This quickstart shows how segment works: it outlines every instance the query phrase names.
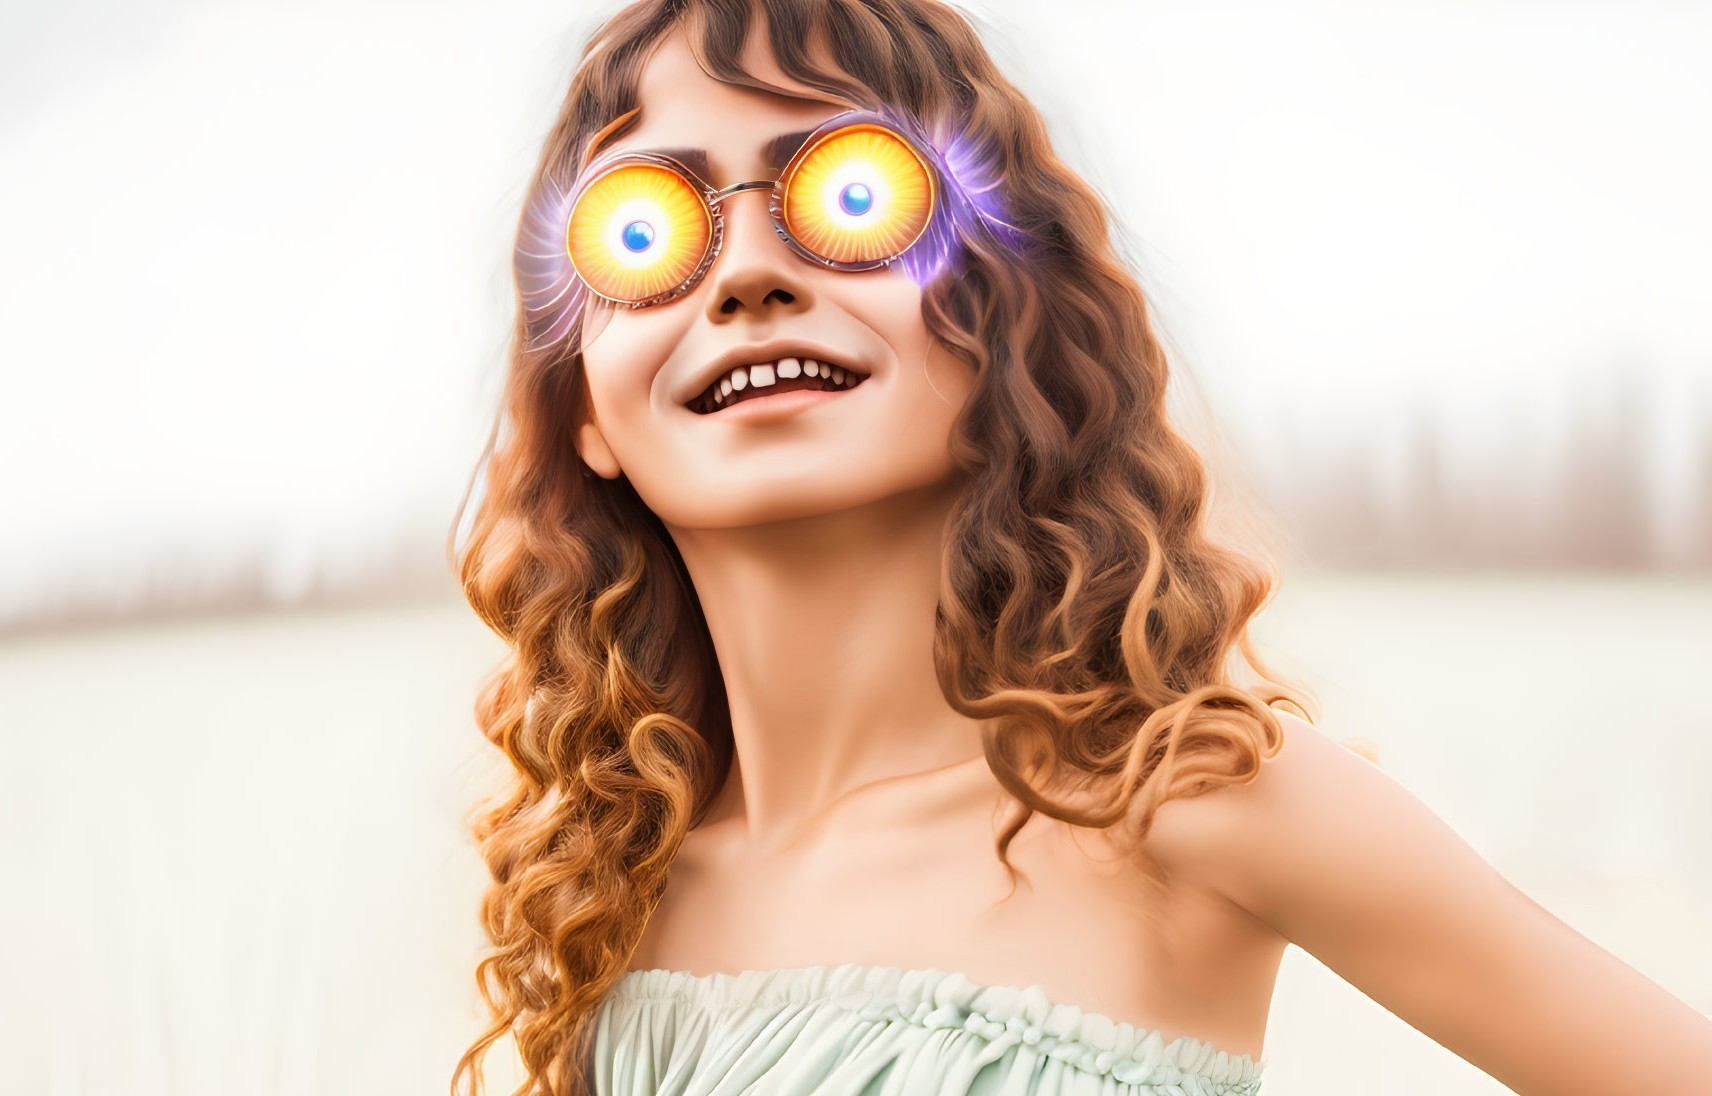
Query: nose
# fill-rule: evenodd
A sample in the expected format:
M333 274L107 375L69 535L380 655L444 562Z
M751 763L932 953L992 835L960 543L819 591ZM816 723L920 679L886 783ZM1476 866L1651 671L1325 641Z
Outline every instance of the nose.
M723 243L707 275L711 282L707 303L709 317L716 319L746 311L760 315L771 309L798 311L808 308L812 291L807 278L808 266L780 237L769 212L770 189L758 187L726 196L720 204L723 217Z

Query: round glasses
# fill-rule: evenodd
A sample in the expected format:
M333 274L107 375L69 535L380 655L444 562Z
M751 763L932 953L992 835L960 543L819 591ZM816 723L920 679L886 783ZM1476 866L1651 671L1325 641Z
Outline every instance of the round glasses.
M723 244L724 224L721 203L743 190L770 189L769 211L777 235L801 257L832 270L861 271L886 266L905 254L930 227L939 199L939 184L931 159L917 141L878 113L854 109L827 120L804 141L777 179L742 182L715 189L682 162L665 154L620 151L592 161L572 195L565 244L573 269L591 293L615 304L638 308L667 301L694 288L712 264Z

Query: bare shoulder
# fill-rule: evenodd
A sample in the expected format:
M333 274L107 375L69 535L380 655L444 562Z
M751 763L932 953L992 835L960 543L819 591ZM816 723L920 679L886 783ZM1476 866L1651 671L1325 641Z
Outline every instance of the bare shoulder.
M1372 762L1293 713L1273 708L1283 730L1283 743L1275 754L1263 760L1258 774L1248 783L1223 786L1196 796L1172 799L1157 809L1148 840L1150 850L1172 876L1211 889L1277 928L1276 894L1267 888L1274 871L1297 862L1299 852L1314 846L1330 847L1347 838L1351 828L1391 813L1379 803L1413 797Z
M1624 1091L1668 1091L1681 1085L1682 1062L1712 1060L1712 1025L1699 1013L1584 936L1514 886L1426 804L1367 759L1298 718L1279 712L1285 742L1250 783L1217 788L1203 796L1164 803L1156 814L1158 860L1239 906L1398 1017L1517 1092L1574 1096L1612 1091L1617 1077Z

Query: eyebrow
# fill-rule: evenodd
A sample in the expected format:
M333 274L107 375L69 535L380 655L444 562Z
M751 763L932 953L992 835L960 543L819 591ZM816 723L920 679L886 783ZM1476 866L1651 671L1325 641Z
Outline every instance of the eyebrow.
M762 150L763 162L768 168L776 171L781 170L809 136L816 132L817 127L799 131L781 134L769 140ZM710 182L712 173L707 150L695 147L653 147L624 149L625 154L645 152L670 156L682 162Z

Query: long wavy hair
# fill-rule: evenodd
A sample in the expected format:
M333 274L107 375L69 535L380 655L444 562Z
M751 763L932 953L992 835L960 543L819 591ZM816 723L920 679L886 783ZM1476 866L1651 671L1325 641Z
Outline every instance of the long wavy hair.
M1251 779L1284 740L1274 701L1318 719L1312 691L1277 683L1250 646L1248 623L1275 595L1277 570L1218 542L1206 518L1211 486L1202 459L1166 418L1167 359L1136 277L1114 250L1103 200L1053 153L1041 114L996 68L965 15L937 0L638 0L607 20L589 40L535 172L533 194L583 158L637 105L637 80L654 44L680 24L708 74L731 84L787 93L740 68L741 49L763 11L773 54L789 77L850 101L887 103L935 131L954 132L1001 170L1004 216L1020 235L1002 240L979 228L958 233L960 272L923 288L926 327L976 370L976 382L949 440L954 460L971 476L948 521L932 652L941 690L951 708L982 723L986 763L1015 802L994 850L1016 884L1006 848L1034 812L1119 836L1157 887L1165 878L1141 843L1164 801ZM727 776L734 752L727 700L705 619L673 540L626 480L586 476L570 426L585 406L579 331L542 347L520 279L514 337L499 413L485 452L486 486L463 548L448 545L469 604L511 649L476 701L479 728L510 764L507 788L469 818L492 878L480 915L492 947L475 972L492 1024L456 1063L452 1092L466 1076L480 1096L487 1050L509 1033L528 1077L513 1096L585 1094L596 1006L625 972L687 832L699 823ZM819 67L805 45L819 26L840 72ZM1240 684L1237 652L1262 678Z

